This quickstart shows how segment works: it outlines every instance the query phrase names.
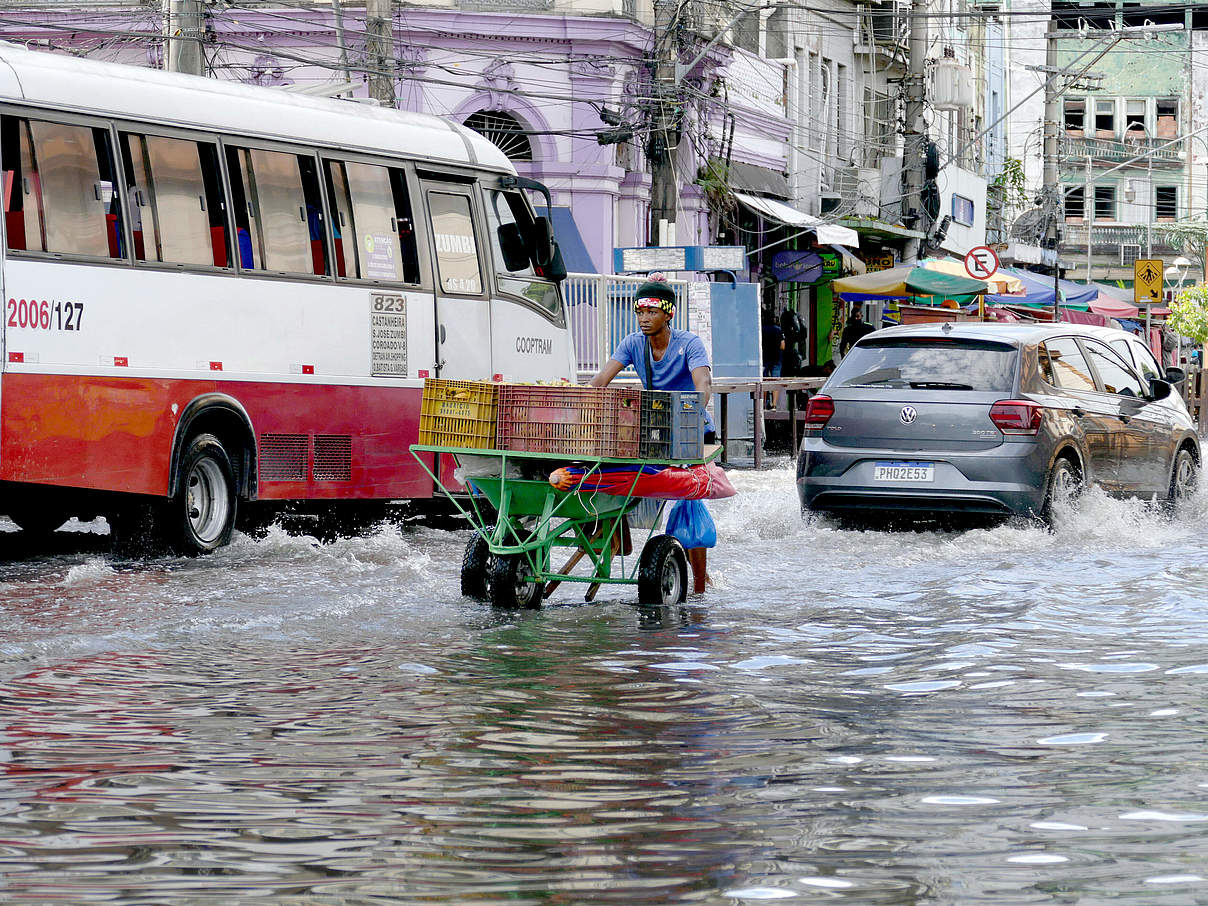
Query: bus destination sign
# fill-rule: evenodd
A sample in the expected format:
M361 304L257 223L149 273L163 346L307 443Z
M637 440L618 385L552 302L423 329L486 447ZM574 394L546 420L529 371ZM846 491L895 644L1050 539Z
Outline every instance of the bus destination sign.
M375 376L407 376L406 300L404 296L374 293L371 297L371 374Z

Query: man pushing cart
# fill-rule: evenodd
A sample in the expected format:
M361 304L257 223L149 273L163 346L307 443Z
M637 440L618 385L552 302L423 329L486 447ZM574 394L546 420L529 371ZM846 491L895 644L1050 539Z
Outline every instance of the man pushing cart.
M632 366L646 390L697 391L702 394L702 408L708 405L711 388L711 364L703 342L691 332L671 328L676 306L674 289L659 275L654 275L636 289L634 304L639 330L623 338L610 358L590 381L591 386L605 387L627 367ZM686 546L688 560L692 567L695 594L703 593L709 581L707 570L707 546ZM715 443L715 430L706 410L704 414L705 444Z

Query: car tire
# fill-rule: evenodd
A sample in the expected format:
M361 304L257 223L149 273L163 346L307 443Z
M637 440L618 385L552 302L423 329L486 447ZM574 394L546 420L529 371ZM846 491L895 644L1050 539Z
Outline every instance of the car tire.
M1041 513L1042 522L1052 527L1055 506L1062 498L1073 499L1082 491L1083 479L1081 468L1067 456L1061 456L1056 459L1046 479L1044 502Z
M1191 451L1184 447L1177 452L1174 463L1168 495L1168 500L1172 506L1178 507L1194 496L1198 486L1199 474L1199 465Z
M532 570L527 556L523 554L511 554L491 557L487 569L490 604L501 609L532 608L539 608L544 596L544 584L531 578Z
M476 530L467 543L463 556L460 578L460 588L462 596L481 601L489 601L488 573L490 554L487 539ZM493 531L493 527L488 527L487 532Z

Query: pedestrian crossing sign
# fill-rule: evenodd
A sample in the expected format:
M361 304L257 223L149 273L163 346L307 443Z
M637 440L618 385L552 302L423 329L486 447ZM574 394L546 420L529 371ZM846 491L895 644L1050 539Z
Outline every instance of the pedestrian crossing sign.
M1134 303L1139 304L1157 304L1162 300L1163 279L1163 262L1159 259L1137 259L1134 263Z

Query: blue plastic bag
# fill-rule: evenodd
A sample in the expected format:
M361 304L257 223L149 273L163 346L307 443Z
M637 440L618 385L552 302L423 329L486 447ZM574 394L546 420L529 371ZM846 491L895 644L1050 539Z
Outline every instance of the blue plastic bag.
M685 549L716 547L717 539L715 524L707 508L702 500L679 500L672 508L667 520L667 533L678 539Z

